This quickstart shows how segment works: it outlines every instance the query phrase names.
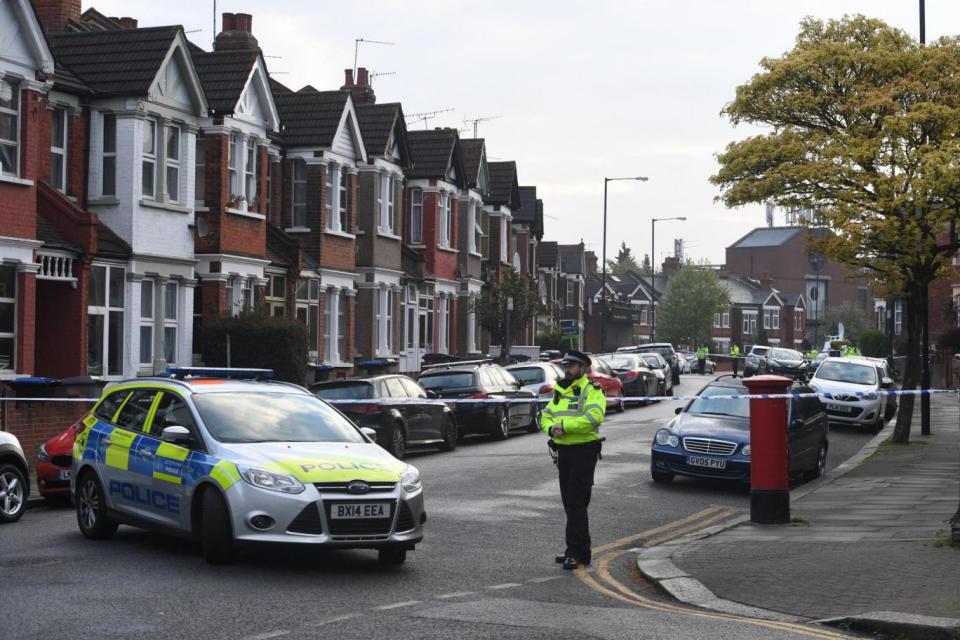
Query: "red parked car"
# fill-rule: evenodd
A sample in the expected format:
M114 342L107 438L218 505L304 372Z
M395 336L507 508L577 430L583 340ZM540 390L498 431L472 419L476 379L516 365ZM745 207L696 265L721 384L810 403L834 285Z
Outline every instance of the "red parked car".
M78 427L82 429L82 422L77 422L58 435L52 438L42 445L38 453L36 465L36 473L39 492L46 499L64 500L69 499L73 446Z
M598 358L591 356L591 368L587 375L590 380L600 385L607 399L607 409L613 408L618 412L623 412L625 406L623 398L623 385L621 381L607 364ZM556 359L550 361L560 366L561 359Z

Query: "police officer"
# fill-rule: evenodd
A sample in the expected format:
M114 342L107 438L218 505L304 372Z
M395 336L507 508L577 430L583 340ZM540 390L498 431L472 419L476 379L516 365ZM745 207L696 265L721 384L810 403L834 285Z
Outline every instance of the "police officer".
M738 344L733 343L730 348L730 354L732 361L733 376L736 377L738 372L738 368L740 353L740 349Z
M702 346L696 350L699 366L699 373L703 376L706 372L706 362L709 351L705 346Z
M561 361L565 376L555 383L553 397L542 412L541 427L550 437L550 448L556 451L561 495L567 520L565 533L566 547L564 554L556 557L556 561L568 570L576 569L579 564L591 564L591 544L588 522L588 506L590 501L595 469L601 450L601 439L598 432L606 411L606 398L600 386L589 380L586 374L591 364L590 358L581 351L567 351Z

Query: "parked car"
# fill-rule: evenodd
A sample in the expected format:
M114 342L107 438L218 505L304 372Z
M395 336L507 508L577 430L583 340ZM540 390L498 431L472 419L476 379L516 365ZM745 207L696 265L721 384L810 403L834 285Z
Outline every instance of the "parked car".
M695 358L695 354L689 353L680 353L680 364L681 374L690 374L692 369L691 364L692 360L691 359Z
M310 392L333 405L361 428L368 427L376 431L376 442L397 458L402 459L410 446L438 446L441 451L451 451L455 449L458 439L457 423L453 410L444 402L430 398L428 392L412 379L401 375L384 375L368 378L357 378L320 382L310 385ZM370 403L344 402L370 399Z
M681 359L687 363L688 371L690 373L700 373L700 363L696 353L691 353L689 354L682 354ZM716 369L716 362L708 357L705 363L706 374L713 374Z
M766 372L766 365L765 358L770 349L768 346L754 345L750 349L745 356L743 374L744 377L749 377L755 375L761 374Z
M792 378L796 380L805 380L807 376L807 369L809 365L809 361L798 351L784 348L775 347L769 349L765 355L765 373L780 375Z
M596 356L609 366L622 383L623 394L627 397L640 397L654 395L659 387L659 379L648 366L640 354L618 353L613 353ZM637 406L642 402L636 402Z
M659 353L669 365L672 372L672 385L679 384L681 369L680 357L672 345L668 343L649 343L631 347L621 347L618 351L632 352L637 353Z
M657 378L659 387L656 394L663 396L672 394L674 384L670 366L661 354L654 352L652 353L640 353L639 355Z
M651 476L656 483L670 483L676 475L746 482L750 481L750 399L717 399L717 397L750 393L739 378L722 377L707 384L685 407L677 409L677 416L656 432L651 453ZM829 422L822 402L816 397L790 399L787 422L783 427L788 431L789 474L810 479L821 476L825 470L829 439ZM790 392L807 393L811 391L809 387L798 384L791 388Z
M519 381L523 388L536 394L539 398L541 408L549 402L553 395L554 385L557 380L563 377L563 371L559 366L550 362L537 362L535 363L524 363L507 366L506 369Z
M73 461L73 447L76 434L84 429L83 421L78 421L59 434L51 438L40 447L35 465L38 489L41 496L50 501L68 502Z
M488 434L497 439L506 439L513 428L524 428L531 432L539 431L539 403L537 395L523 388L518 380L506 369L487 360L453 362L425 368L419 377L419 382L425 390L435 392L440 399L477 400L477 402L456 402L452 407L461 434Z
M895 383L891 378L883 376L883 370L879 369L875 363L861 357L842 358L828 357L823 362L810 380L810 386L818 392L831 394L831 398L825 399L827 413L831 422L855 425L874 433L878 433L887 420L888 411L887 406L888 396L874 392L894 389Z
M0 523L10 523L19 520L22 516L25 509L29 495L30 481L27 461L19 441L14 435L7 432L0 432Z

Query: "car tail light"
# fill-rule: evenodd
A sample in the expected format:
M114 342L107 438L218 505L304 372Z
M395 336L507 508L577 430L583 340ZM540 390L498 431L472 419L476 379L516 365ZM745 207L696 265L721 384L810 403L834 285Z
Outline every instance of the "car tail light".
M80 419L71 426L75 434L79 434L85 429L85 425L83 419Z
M639 375L637 371L627 371L624 375L622 379L627 382L635 380Z
M545 384L540 387L538 393L541 395L552 394L554 390L554 386L551 384Z
M484 392L477 392L470 394L468 397L471 399L485 399L490 398L488 394Z
M365 414L371 414L378 413L380 409L379 405L375 404L356 404L351 407L347 407L346 411L350 413Z

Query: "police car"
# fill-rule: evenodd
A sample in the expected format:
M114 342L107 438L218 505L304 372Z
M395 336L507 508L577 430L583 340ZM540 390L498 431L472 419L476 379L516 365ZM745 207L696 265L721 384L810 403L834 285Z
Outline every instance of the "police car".
M232 561L240 544L257 542L326 545L334 547L378 549L381 564L401 564L423 535L424 512L422 483L417 469L392 457L341 413L300 386L270 381L270 370L180 368L167 371L171 377L142 378L109 386L94 408L82 420L75 442L72 489L80 531L91 540L111 537L120 523L166 531L198 539L208 563Z

